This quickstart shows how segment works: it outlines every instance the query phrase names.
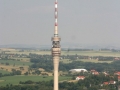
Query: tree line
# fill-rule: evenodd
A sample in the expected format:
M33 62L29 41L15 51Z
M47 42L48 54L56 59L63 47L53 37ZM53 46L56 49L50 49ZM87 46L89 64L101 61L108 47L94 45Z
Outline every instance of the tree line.
M69 71L71 69L80 68L84 68L88 70L94 69L100 72L103 71L108 71L112 72L120 70L120 69L119 65L120 67L120 63L119 59L118 61L115 61L111 63L96 63L88 62L76 61L76 60L74 61L72 57L73 56L62 56L65 57L70 57L73 61L71 63L67 63L61 62L59 64L59 70L62 71ZM32 68L42 68L46 70L47 71L52 71L53 69L53 64L52 57L49 55L36 55L32 56L30 60L33 64L29 67ZM112 57L108 57L109 59ZM105 58L104 59L105 61Z

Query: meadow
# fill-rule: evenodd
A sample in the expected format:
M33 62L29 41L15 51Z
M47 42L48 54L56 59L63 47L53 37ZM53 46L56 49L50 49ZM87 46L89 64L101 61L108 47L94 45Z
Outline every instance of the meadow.
M53 80L53 77L51 76L9 76L5 77L1 77L0 80L0 86L6 86L7 84L18 85L20 81L24 81L31 80L35 82L42 81L48 81ZM72 78L70 77L64 76L60 76L59 79L59 81L69 80Z

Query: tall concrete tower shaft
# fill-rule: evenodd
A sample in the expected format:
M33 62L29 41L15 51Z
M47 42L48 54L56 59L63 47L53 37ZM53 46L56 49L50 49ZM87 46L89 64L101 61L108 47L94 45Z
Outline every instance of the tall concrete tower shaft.
M52 38L52 52L51 50L53 59L54 71L54 90L58 90L58 86L59 88L58 83L58 73L59 63L59 59L61 54L60 43L61 38L58 36L58 5L56 4L58 4L57 0L55 0L55 24L54 28L55 26L54 31L54 36Z

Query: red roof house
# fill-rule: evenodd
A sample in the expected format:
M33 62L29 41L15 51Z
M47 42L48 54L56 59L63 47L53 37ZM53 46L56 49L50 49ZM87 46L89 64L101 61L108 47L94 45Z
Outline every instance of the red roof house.
M103 82L103 85L109 85L109 82Z
M103 85L115 84L116 84L116 81L111 81L107 82L103 82Z
M118 76L118 81L120 81L120 76Z
M92 72L93 75L99 75L99 72L95 71L96 72Z
M116 73L113 74L115 75L120 75L120 72L116 72Z
M76 77L76 80L84 80L86 78L83 76L80 76Z
M99 75L99 71L98 73L97 71L93 69L92 71L91 69L91 73L94 75Z

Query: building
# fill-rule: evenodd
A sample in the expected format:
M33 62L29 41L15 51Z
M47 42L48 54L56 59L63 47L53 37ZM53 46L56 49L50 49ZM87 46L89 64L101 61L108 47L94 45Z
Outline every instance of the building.
M95 71L91 73L94 75L99 75L99 72Z
M110 75L108 73L104 72L102 73L106 76Z
M120 90L120 86L118 86L118 90Z
M103 85L107 85L112 84L112 85L116 84L116 81L110 81L106 82L103 82Z
M95 72L97 70L92 69L94 70L91 70L91 72Z
M70 69L72 70L68 70L71 72L89 72L85 69Z
M115 75L119 75L120 77L120 72L116 72L116 73L113 74Z
M95 70L91 70L91 73L94 75L100 75L98 74L100 73Z
M109 85L109 82L103 82L103 85Z
M120 76L118 76L118 81L120 81Z
M76 80L84 80L86 78L83 76L80 76L76 77Z
M109 84L116 84L116 81L109 81Z

